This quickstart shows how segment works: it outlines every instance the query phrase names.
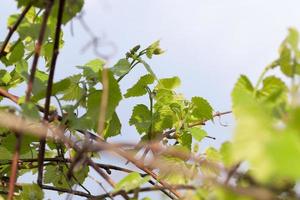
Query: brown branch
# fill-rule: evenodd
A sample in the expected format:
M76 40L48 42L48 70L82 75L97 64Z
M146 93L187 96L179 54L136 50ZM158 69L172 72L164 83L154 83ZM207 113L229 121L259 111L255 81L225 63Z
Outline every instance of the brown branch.
M19 97L16 96L10 93L4 89L2 88L0 88L0 94L1 96L9 99L15 103L18 104Z
M30 77L28 83L28 88L27 88L25 101L28 102L30 99L31 92L32 90L35 73L41 49L41 46L43 41L47 23L48 17L53 4L53 1L49 1L46 7L46 8L41 28L39 36L38 41L35 48L35 53L33 62L31 70ZM20 152L20 148L22 141L22 135L17 132L16 135L17 138L16 142L15 151L13 156L13 160L11 174L10 173L11 180L9 186L9 192L8 199L11 200L13 197L15 186L16 177L18 172L18 161Z
M87 161L90 166L98 173L99 173L104 180L114 188L115 188L116 185L112 179L101 169L89 158L87 158ZM124 199L128 200L130 199L126 193L126 192L123 191L122 190L120 194L124 197Z
M48 130L54 130L50 137L55 137L66 143L68 145L72 147L77 151L81 148L76 146L73 142L62 134L61 134L59 129L52 128L48 127L41 123L36 123L8 113L0 113L0 124L8 128L19 131L23 134L29 132L32 134L34 133L38 136L45 136ZM180 194L167 183L162 180L159 180L157 175L153 171L152 173L151 167L146 166L138 160L136 160L132 154L123 150L119 149L120 145L109 144L109 143L99 141L91 146L96 151L102 151L104 150L111 151L130 161L140 169L144 171L153 178L158 181L161 185L169 190L174 194L175 194L177 198L180 198ZM175 169L173 165L171 169L171 166L164 163L165 170L174 169L181 172L185 171L181 168ZM184 156L185 158L188 156L194 160L198 162L203 163L203 161L193 157L190 153L185 155L177 155L178 156ZM158 161L152 162L152 166L161 166L163 161L155 159ZM96 167L91 163L97 172L106 177L104 173L99 171L100 168ZM115 184L109 180L111 185ZM182 154L185 152L180 152ZM187 172L190 173L192 172Z
M151 176L156 180L163 186L167 188L178 198L180 198L180 194L175 190L171 188L168 187L169 184L161 180L158 180L158 179L157 175L148 168L141 163L134 159L130 156L128 155L122 150L114 148L114 152L115 152L127 160L128 160L138 167L138 168L142 170ZM106 148L111 149L111 147L103 147L110 145L105 142L98 141L98 143L96 146L98 147L98 151L99 150L103 149L102 150ZM230 112L230 111L228 112L221 113L217 113L213 116L220 116L223 114L231 113ZM62 137L61 139L63 139Z
M151 187L146 187L134 189L126 192L127 194L131 194L136 192L150 192L163 190L168 188L166 188L161 186L153 186ZM98 200L107 198L111 196L113 197L122 194L120 193L125 191L116 191L118 192L113 192L100 195L93 197L89 200ZM195 186L189 185L172 185L170 186L172 189L181 190L195 190L196 188Z
M48 17L49 17L54 1L52 0L48 0L47 3L44 14L39 35L38 40L35 46L35 51L32 65L28 82L25 100L27 103L30 99L30 98L33 86L35 75L36 69L37 71L37 66L40 55L41 50L47 26Z
M10 176L9 185L8 200L12 200L13 198L14 193L15 189L15 185L17 177L18 167L18 162L20 154L21 144L21 134L16 133L16 141L14 153L12 162L12 166Z
M60 0L59 3L57 19L55 34L53 49L50 67L49 77L48 80L46 93L46 97L44 109L44 116L43 118L46 123L49 119L49 115L50 105L52 90L54 76L56 64L56 62L59 52L59 47L61 31L61 27L63 15L64 8L65 4L65 0ZM44 156L45 152L46 138L41 138L40 141L38 158L39 158L38 166L39 164L38 172L38 176L37 181L39 185L42 185L43 179L43 170Z
M127 173L135 172L134 171L127 168L122 167L114 165L108 164L99 163L95 163L97 166L105 170L107 172L105 173L111 174L111 170L119 171ZM72 161L69 159L56 157L54 158L44 158L44 162L58 162L69 163ZM33 158L29 159L19 159L19 164L30 162L31 163L38 162L38 159L36 158ZM3 165L7 165L12 163L12 160L0 160L0 166ZM173 196L171 195L163 189L160 191L162 192L173 200ZM149 179L149 183L153 186L157 184L153 181ZM143 177L147 174L139 174Z
M94 196L87 193L85 193L80 191L69 189L61 188L45 185L41 185L41 188L46 190L50 190L59 192L72 194L75 195L84 197L89 198L89 199L94 197Z
M112 173L110 171L110 170L123 171L121 172L130 173L134 171L126 168L125 168L114 165L108 164L99 163L95 163L97 166L107 171L108 174ZM56 158L44 158L44 162L55 162L70 163L71 161L70 159L64 158L54 157ZM19 159L19 164L26 163L31 163L38 162L38 158L31 158L29 159ZM12 160L1 160L0 158L0 165L7 165L12 163ZM142 174L141 174L142 176L144 175Z
M31 4L28 4L24 9L17 20L15 24L11 27L9 27L9 31L1 47L0 52L0 58L4 56L5 56L5 49L14 32L15 32L25 16L31 7Z
M50 11L52 7L53 1L49 1L46 8L45 13L43 20L39 37L35 49L35 55L32 66L31 71L31 72L26 93L26 97L25 101L28 102L30 99L30 95L32 90L33 82L37 65L39 56L40 55L41 47L43 40L47 23L47 20L50 13ZM20 152L20 148L22 141L22 134L19 134L19 132L16 132L16 137L17 137L14 154L13 157L12 168L10 176L9 192L8 199L11 200L13 199L13 196L15 188L15 183L18 171L18 161Z
M224 183L226 186L228 184L231 178L238 169L240 167L241 163L237 163L239 164L234 165L229 171L225 180Z
M179 199L181 199L181 195L174 189L171 188L169 184L164 181L160 179L159 178L153 171L148 168L142 163L130 156L125 152L124 151L119 149L115 149L114 151L121 156L127 160L132 163L141 170L143 171L149 175L154 179L160 183L160 184L171 192Z

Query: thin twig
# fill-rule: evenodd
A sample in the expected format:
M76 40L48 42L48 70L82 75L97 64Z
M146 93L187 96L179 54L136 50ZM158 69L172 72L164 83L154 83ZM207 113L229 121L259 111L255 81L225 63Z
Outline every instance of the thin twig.
M28 82L25 100L26 100L27 103L30 99L31 94L32 90L36 71L38 62L40 55L41 50L47 26L48 17L49 17L54 1L52 0L48 0L47 3L44 14L39 35L38 40L35 46L35 51L32 65Z
M50 190L60 192L67 193L75 195L84 197L89 198L93 198L94 196L90 194L85 193L80 191L69 189L61 188L45 185L41 185L41 188L46 190Z
M29 79L26 93L25 102L29 102L33 86L33 82L35 77L35 74L41 49L46 29L48 17L50 13L53 4L53 0L47 2L47 4L43 19L39 36L37 43L35 47L35 53L33 61ZM19 154L20 148L22 141L22 134L16 133L17 138L14 155L14 159L16 159L12 164L12 168L10 176L12 180L10 181L9 190L9 198L7 199L11 200L13 197L15 185L16 178L18 170L17 163L18 165ZM25 16L26 12L24 15Z
M237 163L239 164L234 165L229 171L225 180L224 183L226 186L228 184L231 178L235 173L238 169L240 167L241 163Z
M154 172L149 169L144 165L140 162L130 156L125 152L124 151L119 149L115 149L115 152L124 158L132 163L141 170L148 174L149 175L157 181L164 187L174 194L176 197L180 199L181 197L181 195L175 190L169 187L169 184L164 181L160 179L159 178Z
M172 137L172 133L175 133L177 129L173 128L169 130L164 132L163 134L163 138L164 137L171 139L176 139L173 135ZM205 125L205 123L209 120L211 119L206 119L208 120L205 120L197 122L192 123L188 125L189 128L201 125ZM213 118L222 116L228 114L232 113L232 111L228 111L224 112L217 112L211 117ZM209 136L205 136L208 138L214 139L216 138Z
M149 187L137 188L138 192L149 192L162 190L166 189L168 189L162 186L153 186ZM97 200L104 199L110 196L116 196L120 195L122 191L118 191L116 192L108 193L96 196L91 198L90 200ZM170 185L170 186L172 189L181 190L181 189L186 190L195 190L196 188L195 186L189 185ZM128 194L134 193L136 192L135 188L134 190L127 191Z
M98 173L99 173L104 180L114 188L115 188L116 185L112 179L106 174L105 173L105 172L96 165L92 160L88 158L87 161L90 166ZM130 199L126 193L127 192L122 191L121 194L124 198L124 199L128 200Z
M44 109L44 116L43 118L46 123L49 119L49 115L50 105L52 90L54 76L56 64L56 62L59 52L59 47L61 31L61 27L63 15L64 8L65 4L65 0L60 0L59 3L57 19L55 34L53 49L50 67L49 77L48 80L46 93L46 97ZM37 181L39 185L42 185L43 179L43 167L45 150L46 138L41 138L40 141L39 149L39 153L38 155L39 159L38 166L39 164L38 172L38 176Z
M16 141L14 153L12 163L10 178L9 183L9 187L8 200L12 200L14 195L16 179L17 179L18 167L18 162L20 154L21 145L21 141L23 141L19 138L22 137L21 134L16 133Z
M4 89L2 88L0 88L0 94L1 96L9 99L15 103L17 104L19 99L20 98L10 93Z
M5 49L14 32L15 32L25 16L31 7L31 4L28 4L24 9L17 20L15 24L11 27L9 27L9 31L1 47L0 52L0 58L4 56L5 54Z

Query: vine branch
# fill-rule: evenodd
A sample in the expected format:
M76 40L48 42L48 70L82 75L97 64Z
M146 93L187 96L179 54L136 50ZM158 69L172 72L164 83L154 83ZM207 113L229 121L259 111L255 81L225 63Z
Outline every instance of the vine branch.
M46 97L44 109L44 116L43 118L46 123L49 119L49 115L50 105L52 90L54 76L56 65L57 58L59 53L59 45L60 41L61 29L63 14L65 4L65 0L60 0L59 3L57 19L53 49L51 60L50 69L48 80L46 93ZM43 167L45 150L46 138L41 138L40 140L39 151L38 158L39 156L38 166L39 164L38 173L38 177L37 181L39 185L42 185L43 179Z

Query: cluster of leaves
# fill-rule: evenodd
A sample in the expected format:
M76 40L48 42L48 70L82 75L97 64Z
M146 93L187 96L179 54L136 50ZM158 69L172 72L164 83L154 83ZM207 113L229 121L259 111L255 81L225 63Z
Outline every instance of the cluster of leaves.
M138 45L129 50L113 67L106 69L106 62L98 58L76 67L81 71L54 83L51 94L58 104L52 103L50 114L54 117L48 123L64 127L69 136L83 142L88 138L82 136L82 132L90 137L107 139L121 134L121 123L116 110L123 98L149 97L146 103L135 105L128 123L135 127L140 137L140 144L150 144L157 141L174 154L164 154L163 150L152 151L154 157L158 154L160 161L166 164L156 166L158 174L155 183L192 185L195 191L184 193L186 199L297 199L295 187L300 177L297 169L300 165L298 158L300 154L299 125L300 110L299 101L299 84L300 64L299 35L297 30L291 28L279 51L279 58L266 67L255 86L251 82L244 74L240 77L234 87L232 94L233 113L236 118L236 127L233 140L222 145L220 149L210 147L200 153L198 145L207 135L203 127L206 121L214 119L213 109L206 99L196 96L188 99L175 91L181 82L179 77L159 78L153 71L147 61L163 53L158 41L143 49ZM0 58L2 64L0 71L0 88L6 91L12 88L21 88L29 81L29 63L35 52L35 43L38 38L46 2L41 0L19 0L18 7L22 9L30 4L32 5L16 30L17 39L9 42ZM40 55L44 68L39 67L36 73L30 102L25 102L21 94L16 106L6 105L2 101L1 110L38 121L41 119L41 109L45 100L49 69L54 46L58 7L58 1L54 1L54 5L49 18ZM44 169L44 183L52 185L57 188L72 189L76 185L82 185L88 177L90 168L86 164L76 165L76 170L68 177L72 165L68 162L56 162L46 161ZM16 137L13 131L3 127L0 131L0 179L4 184L0 186L0 191L7 191L7 179L10 174L12 157L15 150ZM20 159L28 159L33 161L20 162L18 175L29 173L37 173L37 161L39 138L25 135L21 144ZM136 172L131 172L115 185L113 192L130 192L153 180L153 176L146 176ZM74 158L80 154L59 141L47 140L45 158L56 159ZM44 194L40 186L33 184L23 184L15 190L18 192L17 199L44 199ZM143 67L146 73L139 78L133 86L122 92L119 85L122 79L136 67ZM80 12L84 2L83 0L67 0L62 23L66 24ZM291 86L287 87L287 83L274 75L265 77L266 73L278 67L286 79L291 79ZM101 106L104 95L104 70L107 70L108 88L107 94L108 102L103 111ZM98 136L99 115L105 111L104 131ZM8 18L7 27L13 27L20 15L12 15ZM98 155L84 152L89 159ZM62 34L58 46L63 47L64 42Z
M142 50L139 44L133 48L112 67L108 69L108 78L109 82L108 101L105 118L105 129L103 135L104 139L121 134L121 124L116 109L123 97L129 98L149 95L149 107L145 104L138 104L133 109L129 124L134 125L141 136L141 141L150 141L164 138L164 131L175 129L173 139L177 140L176 145L191 150L193 136L199 142L206 136L206 132L200 126L190 127L191 123L212 119L212 108L206 100L200 97L194 97L190 100L185 99L182 95L175 92L175 88L180 85L180 79L176 77L159 79L144 58L150 59L154 56L162 54L163 50L159 46L159 40ZM70 133L80 139L77 130L88 130L97 134L98 121L102 96L102 74L106 61L99 59L95 59L76 67L82 71L65 78L53 84L52 95L56 99L58 107L51 105L51 113L55 115L52 123L64 125ZM6 67L1 69L1 88L7 90L20 87L28 82L30 71L28 67L35 50L35 43L37 39L43 18L43 10L46 5L44 1L18 1L18 7L22 9L31 2L31 7L16 30L18 36L15 41L10 41L6 47L0 62ZM56 0L48 21L40 56L44 59L42 63L46 68L39 68L36 72L33 88L31 102L25 102L22 96L18 99L19 107L9 106L1 106L2 110L12 112L34 120L40 120L41 114L38 109L45 100L48 76L48 70L52 57L58 1ZM87 176L90 168L83 166L74 175L74 180L67 179L66 175L69 166L65 164L50 164L45 167L44 182L60 188L71 188L75 184L82 184ZM13 132L3 127L0 138L0 156L2 161L0 171L1 177L9 177L10 163L6 161L11 159L15 149L16 138ZM119 83L136 65L144 67L147 74L143 75L136 83L123 94L120 89ZM38 138L26 135L23 139L20 154L21 159L32 159L37 157L38 151ZM46 158L63 157L71 153L61 142L47 141ZM70 20L82 9L83 1L77 1L73 4L71 0L68 0L63 20L64 25ZM148 178L142 178L135 184L131 184L131 188L122 188L129 182L125 180L136 180L137 174L132 173L118 184L116 190L124 189L129 190L137 187L146 182ZM32 162L22 164L19 175L31 172L35 174L37 171ZM25 184L22 190L23 198L34 199L34 195L41 196L39 190L34 194L28 194ZM7 26L12 27L21 15L15 14L8 18ZM62 36L59 42L62 49L64 41ZM164 144L169 143L165 137ZM61 117L55 117L59 112Z

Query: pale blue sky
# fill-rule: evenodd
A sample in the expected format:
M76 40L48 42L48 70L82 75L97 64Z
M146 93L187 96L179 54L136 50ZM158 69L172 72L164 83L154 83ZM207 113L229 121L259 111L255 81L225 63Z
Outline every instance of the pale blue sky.
M226 111L231 109L230 94L233 85L240 74L247 74L254 82L264 66L277 57L277 49L286 35L288 27L293 26L300 29L300 0L149 0L86 0L84 11L86 20L93 31L98 35L105 35L106 39L114 42L117 46L118 51L109 62L111 66L117 59L122 57L126 51L137 44L147 45L158 39L162 40L160 45L167 51L164 55L155 58L149 62L159 77L173 76L178 75L182 81L182 85L179 90L189 98L193 96L201 96L207 98L216 111ZM75 36L71 38L69 26L65 27L66 45L61 53L58 61L57 80L76 71L73 66L84 63L96 57L90 49L83 53L79 51L89 38L79 25L78 21L74 20L74 27ZM212 145L218 146L221 142L230 137L233 127L222 127L217 123L213 124L209 123L206 129L210 135L217 137L217 141L205 140L203 146ZM7 16L14 12L14 1L1 1L0 12L0 39L7 33L5 26ZM142 103L144 99L135 99L128 101L124 101L119 107L118 112L124 124L128 121L131 109L136 102ZM121 82L123 91L132 85L141 74L146 72L141 67ZM126 140L134 140L136 133L133 127L124 126L122 133ZM232 117L225 117L222 121L233 125Z

